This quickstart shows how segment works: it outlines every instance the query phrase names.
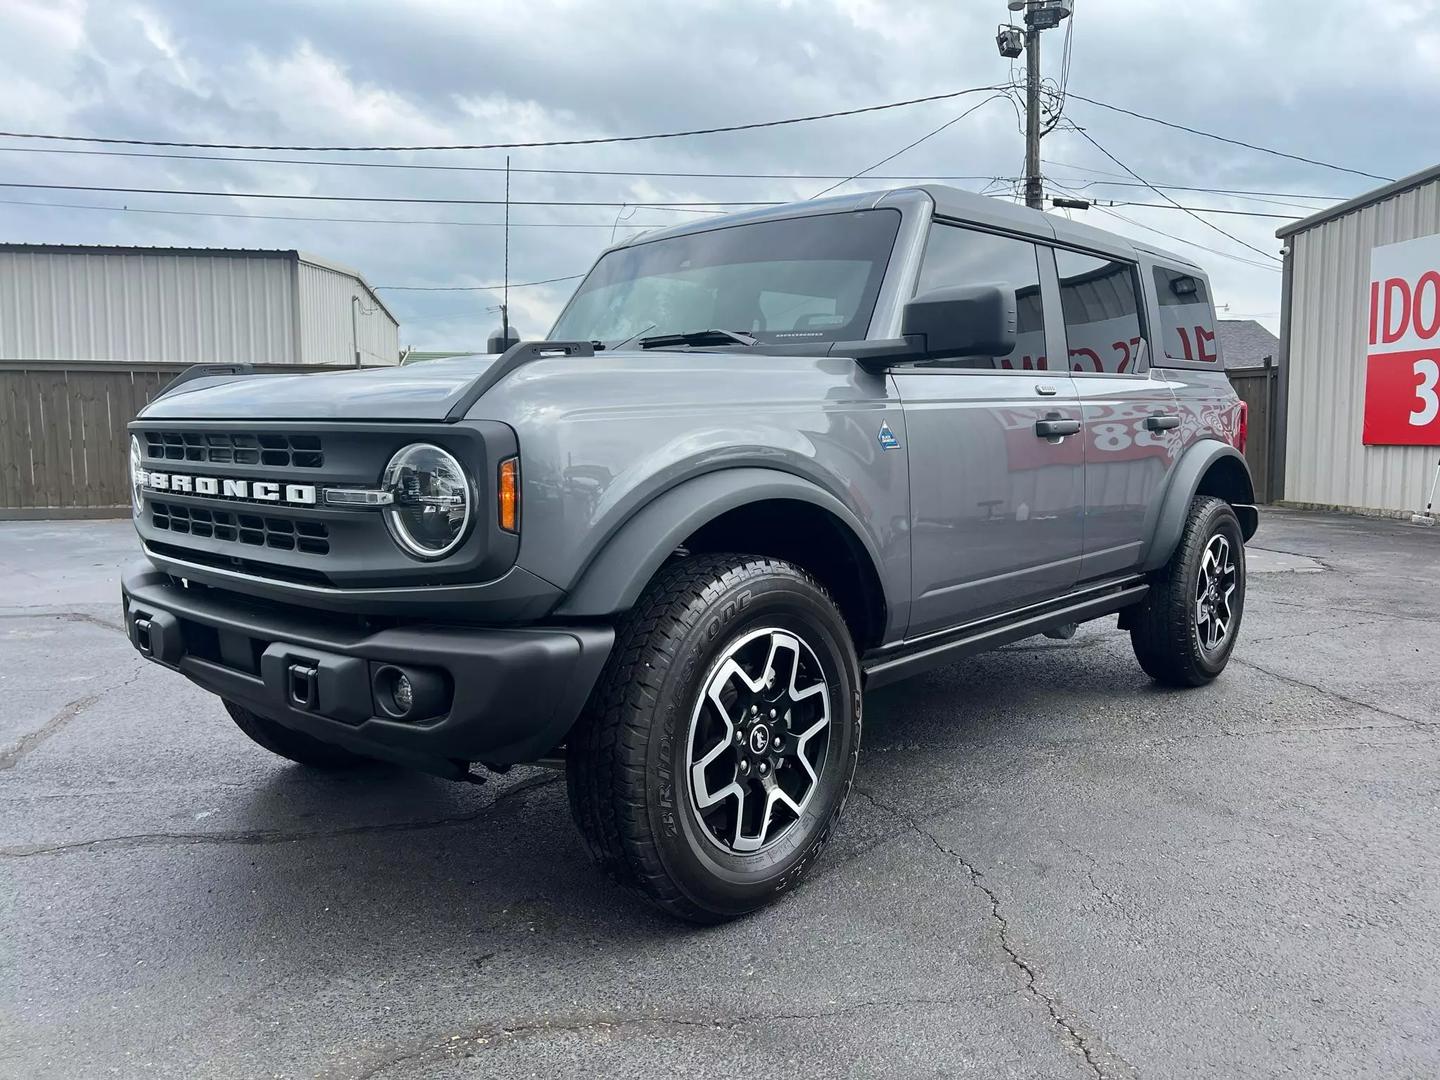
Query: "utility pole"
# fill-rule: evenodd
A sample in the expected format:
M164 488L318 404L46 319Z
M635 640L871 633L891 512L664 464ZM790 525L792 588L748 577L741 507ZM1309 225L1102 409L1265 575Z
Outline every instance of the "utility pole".
M1027 206L1034 209L1043 209L1043 191L1040 170L1040 70L1040 31L1032 25L1027 11L1027 27L1025 35L1027 72L1026 79L1026 146L1025 169L1025 201Z
M1045 132L1042 128L1040 35L1042 31L1054 28L1073 14L1073 0L1008 0L1008 9L1013 12L1023 12L1024 30L1006 23L999 27L996 40L1001 55L1009 59L1016 59L1023 50L1026 57L1026 145L1024 187L1026 205L1035 209L1043 209L1043 189L1040 168L1040 140Z

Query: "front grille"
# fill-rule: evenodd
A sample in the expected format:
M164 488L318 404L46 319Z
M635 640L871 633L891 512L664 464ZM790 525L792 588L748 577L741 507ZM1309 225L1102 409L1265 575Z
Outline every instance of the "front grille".
M218 464L261 465L306 469L323 468L325 458L319 436L281 433L186 432L147 430L144 434L146 457L152 460L206 462Z
M152 526L170 532L243 544L327 556L330 552L329 529L324 523L218 509L190 506L152 500L149 504Z
M292 567L235 556L224 556L202 550L149 540L146 547L155 554L256 577L324 587L334 587L334 581L322 572L308 568Z

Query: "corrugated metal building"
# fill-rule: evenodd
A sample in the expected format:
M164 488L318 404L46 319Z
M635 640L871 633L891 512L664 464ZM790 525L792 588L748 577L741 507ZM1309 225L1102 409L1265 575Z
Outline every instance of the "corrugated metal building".
M399 363L398 322L359 273L295 250L265 250L0 244L0 360L46 360L186 363L331 364L366 365Z
M1281 228L1276 234L1286 242L1282 295L1279 472L1284 482L1279 495L1286 503L1403 514L1421 508L1440 453L1440 427L1419 423L1428 414L1424 399L1405 400L1423 392L1425 374L1377 382L1373 367L1388 335L1372 321L1372 307L1380 318L1381 293L1372 298L1372 262L1393 258L1385 247L1409 241L1408 250L1440 253L1440 165ZM1415 285L1414 293L1426 303L1424 323L1432 316L1440 324L1440 278L1432 291ZM1440 355L1440 334L1427 325L1436 350ZM1414 430L1396 432L1397 425L1415 424ZM1397 347L1387 359L1402 359ZM1382 409L1390 418L1379 423Z

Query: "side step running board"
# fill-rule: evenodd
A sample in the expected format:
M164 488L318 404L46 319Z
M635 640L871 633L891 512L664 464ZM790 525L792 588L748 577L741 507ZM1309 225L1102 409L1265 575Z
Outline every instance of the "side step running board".
M918 642L911 649L903 645L890 652L861 662L866 688L878 687L936 667L1071 623L1079 623L1111 614L1144 599L1149 589L1149 584L1138 583L1055 607L1011 621L998 622L991 620L972 629L963 629L937 643Z

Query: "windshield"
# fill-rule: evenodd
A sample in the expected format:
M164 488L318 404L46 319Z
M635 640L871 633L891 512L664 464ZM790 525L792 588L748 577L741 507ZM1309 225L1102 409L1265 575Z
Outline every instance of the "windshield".
M735 226L641 243L605 254L584 281L552 330L552 340L594 340L614 346L633 337L650 337L714 329L747 332L763 343L791 344L864 339L901 218L897 210L885 209L810 216Z

